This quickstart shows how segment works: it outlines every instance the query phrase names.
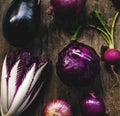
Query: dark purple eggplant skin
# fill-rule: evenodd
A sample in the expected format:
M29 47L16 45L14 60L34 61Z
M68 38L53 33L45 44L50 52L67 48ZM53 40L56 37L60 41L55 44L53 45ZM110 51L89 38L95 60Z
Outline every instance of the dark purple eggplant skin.
M62 49L62 51L60 51L58 55L58 59L56 65L56 72L63 83L72 86L78 86L90 84L90 80L92 83L92 81L99 72L100 68L100 59L95 50L91 47L82 43L76 41L72 41L71 43Z
M83 116L105 116L106 112L105 104L103 100L100 96L96 95L91 96L93 95L89 95L81 99L80 104L80 108L82 115Z
M2 22L2 29L3 35L6 41L10 44L14 46L19 47L25 46L32 41L39 27L40 12L39 3L38 5L38 0L13 0L9 5L5 12L4 11Z

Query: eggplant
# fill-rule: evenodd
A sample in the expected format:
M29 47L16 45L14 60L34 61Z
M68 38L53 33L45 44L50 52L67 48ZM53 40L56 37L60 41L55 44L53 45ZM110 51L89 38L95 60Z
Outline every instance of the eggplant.
M4 11L2 22L2 29L3 35L6 41L11 45L12 45L16 47L22 47L28 45L28 43L32 42L34 37L35 37L37 31L39 27L40 13L40 6L39 8L40 2L37 1L39 0L13 0L9 5L5 12Z

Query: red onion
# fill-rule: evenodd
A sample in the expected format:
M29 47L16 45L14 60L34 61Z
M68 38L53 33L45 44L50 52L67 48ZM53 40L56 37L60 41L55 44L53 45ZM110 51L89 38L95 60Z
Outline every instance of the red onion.
M51 0L50 3L51 4L47 11L48 11L49 14L53 13L52 12L53 10L55 14L58 15L62 15L63 16L68 15L72 16L70 15L78 15L81 11L84 5L85 1L86 0Z
M47 103L43 110L43 115L41 116L73 116L70 104L69 105L66 101L59 99L55 99Z
M90 93L90 95L86 97L81 100L80 105L81 111L83 116L105 116L105 105L103 99L101 97L97 96L93 93Z
M6 56L3 62L2 70L1 74L0 91L1 110L2 116L17 116L19 115L29 107L37 96L41 90L45 82L46 81L47 81L49 73L49 68L51 68L51 61L50 61L47 59L46 58L42 59L38 57L33 57L30 52L22 51L24 52L14 52L10 51Z

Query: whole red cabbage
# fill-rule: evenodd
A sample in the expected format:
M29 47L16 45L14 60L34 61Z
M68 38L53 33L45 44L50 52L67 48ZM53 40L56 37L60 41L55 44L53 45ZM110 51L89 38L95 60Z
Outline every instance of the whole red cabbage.
M83 98L80 103L80 108L83 116L105 116L105 112L106 110L105 105L103 100L100 96L96 96L94 93L90 93L90 95L86 97Z
M89 83L93 80L96 75L97 74L98 74L100 68L100 64L99 63L100 59L95 50L91 47L82 43L80 43L76 41L72 42L63 49L58 55L58 60L56 66L56 71L59 77L65 84L70 85L77 85L75 86L81 85L85 85Z

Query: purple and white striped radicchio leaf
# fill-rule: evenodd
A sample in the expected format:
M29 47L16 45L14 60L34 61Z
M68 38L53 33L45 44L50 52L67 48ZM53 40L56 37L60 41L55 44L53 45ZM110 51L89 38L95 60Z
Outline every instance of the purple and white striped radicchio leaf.
M31 57L31 54L28 52L15 53L11 52L12 53L8 53L5 58L3 63L1 79L1 110L4 115L16 115L22 113L33 101L37 96L41 89L46 79L46 76L43 77L43 73L47 73L49 68L47 67L50 67L51 63L49 60L39 60L41 59Z

